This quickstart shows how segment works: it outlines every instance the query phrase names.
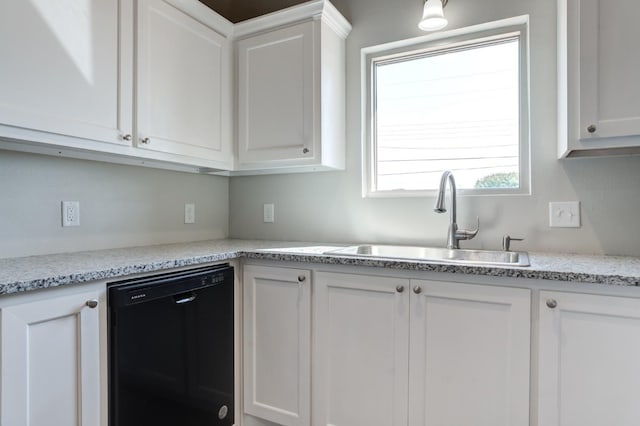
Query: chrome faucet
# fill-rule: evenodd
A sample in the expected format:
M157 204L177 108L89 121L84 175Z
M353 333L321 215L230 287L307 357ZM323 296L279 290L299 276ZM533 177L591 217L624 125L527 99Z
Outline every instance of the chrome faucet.
M458 229L457 221L457 212L456 189L455 180L451 171L445 171L442 176L434 209L436 213L446 213L445 202L445 194L447 183L448 181L451 193L451 201L450 222L448 230L447 249L459 249L459 240L469 240L475 237L479 230L479 217L477 220L477 228L473 231Z

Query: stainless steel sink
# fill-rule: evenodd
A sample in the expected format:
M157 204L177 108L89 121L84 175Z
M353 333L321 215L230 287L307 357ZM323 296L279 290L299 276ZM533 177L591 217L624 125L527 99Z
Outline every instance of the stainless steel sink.
M411 260L430 261L440 263L466 265L509 266L525 267L530 265L528 254L523 252L481 250L453 249L429 247L382 245L356 245L327 251L323 254L348 256L385 258Z

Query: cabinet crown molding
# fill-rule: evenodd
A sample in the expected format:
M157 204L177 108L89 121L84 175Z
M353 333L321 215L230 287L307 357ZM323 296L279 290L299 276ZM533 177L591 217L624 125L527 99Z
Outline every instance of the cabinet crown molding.
M331 27L338 35L344 39L348 36L352 28L351 24L341 14L329 0L312 0L307 2L281 10L237 23L234 28L234 38L240 39L253 34L280 26L288 25L299 22L312 19L317 20L321 20Z

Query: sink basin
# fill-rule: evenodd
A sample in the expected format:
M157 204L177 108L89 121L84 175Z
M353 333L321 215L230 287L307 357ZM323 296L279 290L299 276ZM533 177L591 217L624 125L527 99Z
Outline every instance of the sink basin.
M428 247L382 245L356 245L327 251L323 254L350 256L388 258L410 260L431 261L440 263L466 265L509 266L517 266L524 267L530 265L528 254L524 252L481 250L453 249Z

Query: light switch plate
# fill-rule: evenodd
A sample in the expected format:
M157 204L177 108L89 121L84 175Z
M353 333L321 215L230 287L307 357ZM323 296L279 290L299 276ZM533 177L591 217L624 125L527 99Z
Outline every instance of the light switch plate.
M577 201L573 202L549 202L549 226L554 227L577 228L581 226L580 207L580 202Z
M274 204L270 203L268 204L264 204L263 207L263 219L264 223L274 223Z

